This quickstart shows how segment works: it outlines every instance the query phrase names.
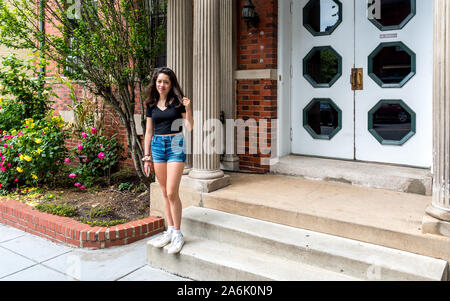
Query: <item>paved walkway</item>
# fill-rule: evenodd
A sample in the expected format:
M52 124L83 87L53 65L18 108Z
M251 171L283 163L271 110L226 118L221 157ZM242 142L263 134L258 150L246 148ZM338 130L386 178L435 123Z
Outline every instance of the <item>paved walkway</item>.
M52 242L45 239L0 223L0 281L75 281L79 280L86 281L183 281L187 280L154 268L146 264L146 242L153 238L148 238L129 245L99 250L91 250L74 248Z

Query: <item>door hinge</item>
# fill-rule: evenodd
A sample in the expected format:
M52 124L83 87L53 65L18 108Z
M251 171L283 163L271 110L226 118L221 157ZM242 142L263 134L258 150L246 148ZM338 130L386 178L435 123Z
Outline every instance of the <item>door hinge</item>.
M293 12L293 1L291 1L290 4L290 13L292 16Z
M291 143L293 140L293 130L294 129L290 128L290 139Z
M290 65L290 76L291 80L293 77L293 67L294 66Z

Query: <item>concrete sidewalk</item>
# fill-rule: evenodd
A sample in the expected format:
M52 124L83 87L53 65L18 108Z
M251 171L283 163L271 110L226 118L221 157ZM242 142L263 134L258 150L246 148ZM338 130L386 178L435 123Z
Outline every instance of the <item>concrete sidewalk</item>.
M146 264L146 242L154 237L142 240L129 245L99 250L91 250L74 248L52 242L45 239L0 223L0 281L130 281L184 281L188 280L151 267Z

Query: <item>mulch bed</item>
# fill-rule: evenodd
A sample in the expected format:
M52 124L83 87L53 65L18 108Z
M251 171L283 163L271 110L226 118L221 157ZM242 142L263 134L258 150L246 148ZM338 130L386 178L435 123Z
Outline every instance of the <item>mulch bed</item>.
M54 194L59 196L54 200L50 201L50 203L59 204L64 204L75 207L77 211L75 218L80 217L89 218L89 213L95 211L92 209L101 210L108 212L105 216L101 216L101 220L110 221L124 219L131 221L142 219L149 216L149 198L148 193L136 193L125 191L120 191L115 185L95 192L80 192L79 189L73 189L65 190L64 193L57 194L59 191L48 191L46 195L54 193Z
M74 207L76 211L75 215L71 217L82 222L89 221L108 222L115 221L119 224L146 218L150 216L150 206L149 194L145 191L145 187L141 184L138 177L127 169L116 174L111 177L111 185L107 186L104 180L97 183L94 187L84 191L72 186L72 183L58 183L59 187L46 187L35 193L27 193L27 191L21 191L14 195L8 195L7 197L35 207L38 203L45 204L63 204Z

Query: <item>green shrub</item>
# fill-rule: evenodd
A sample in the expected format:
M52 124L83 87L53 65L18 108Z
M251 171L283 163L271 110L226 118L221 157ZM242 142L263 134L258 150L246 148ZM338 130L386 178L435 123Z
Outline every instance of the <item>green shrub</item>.
M37 76L39 71L36 62L32 59L26 62L12 54L2 59L2 67L0 71L0 96L12 99L8 102L18 106L18 113L9 112L8 114L13 113L5 118L5 125L0 120L0 130L5 130L18 129L17 126L20 126L20 122L27 118L38 119L44 118L50 109L51 105L51 97L57 95L52 92L52 87L46 83L45 76L41 77ZM22 117L13 122L12 116ZM40 58L43 64L47 64L46 60ZM37 57L33 56L34 60Z
M13 129L17 130L21 128L23 124L23 120L25 120L25 106L23 103L13 100L6 100L4 97L0 96L0 134Z
M140 183L139 185L135 186L135 188L133 190L134 193L141 193L147 191L147 188L144 183Z
M95 208L91 210L90 211L87 215L89 218L93 218L106 217L111 214L112 210L109 208L101 208L95 209Z
M114 183L131 182L135 180L136 180L137 176L135 172L130 169L129 167L125 166L116 172L111 175L111 182Z
M123 224L128 222L128 220L127 219L113 220L109 221L103 220L90 220L86 218L81 217L76 220L89 225L93 227L95 226L102 227L109 227L118 225Z
M70 206L66 204L57 204L41 203L37 205L36 204L35 208L40 211L60 216L71 217L75 216L76 214L76 209L72 206Z
M51 201L57 199L57 196L56 196L52 194L47 194L45 195L44 196L44 200L49 201Z
M124 183L120 183L118 187L119 190L121 191L126 190L130 191L133 186L132 184L126 182Z

